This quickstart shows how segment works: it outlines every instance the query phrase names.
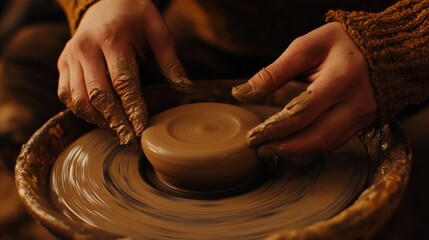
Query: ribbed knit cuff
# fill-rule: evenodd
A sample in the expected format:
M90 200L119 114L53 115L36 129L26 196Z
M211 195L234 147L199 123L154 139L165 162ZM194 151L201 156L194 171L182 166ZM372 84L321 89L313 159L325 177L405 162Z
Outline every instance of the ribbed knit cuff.
M343 27L354 40L366 58L369 66L371 80L374 88L378 106L378 127L390 121L407 105L416 104L429 99L429 0L406 0L399 2L380 13L356 12L349 12L340 10L328 11L326 19L328 23L334 21L342 23Z

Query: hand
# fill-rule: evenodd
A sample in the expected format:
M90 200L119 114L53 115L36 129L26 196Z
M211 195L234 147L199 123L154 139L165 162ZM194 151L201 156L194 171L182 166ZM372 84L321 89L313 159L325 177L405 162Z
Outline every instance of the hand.
M143 130L148 122L148 115L145 102L141 93L140 78L145 73L139 73L138 59L142 57L145 51L151 51L161 71L172 87L185 93L190 93L194 91L193 83L188 79L181 63L176 56L173 39L159 12L150 0L104 0L96 3L89 8L81 20L75 34L66 45L58 61L59 76L58 95L62 102L78 116L91 123L97 124L101 127L113 132L118 138L121 144L136 148L140 145L137 136L141 136Z
M311 82L306 91L291 101L284 109L253 129L248 134L248 141L251 146L258 146L257 152L259 156L316 154L333 150L343 145L358 132L376 121L376 113L377 105L370 80L368 67L364 56L339 23L329 23L295 40L276 61L253 76L248 82L233 89L232 94L241 101L246 101L267 96L297 77L302 77Z

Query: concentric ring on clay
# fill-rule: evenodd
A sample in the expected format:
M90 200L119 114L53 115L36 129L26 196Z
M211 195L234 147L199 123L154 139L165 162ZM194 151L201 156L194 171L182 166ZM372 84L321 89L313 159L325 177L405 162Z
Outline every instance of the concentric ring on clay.
M109 135L101 130L94 130L82 136L66 148L56 161L52 169L50 180L53 203L66 216L94 227L126 237L138 239L260 239L281 230L297 228L330 218L352 203L365 187L371 176L371 164L363 146L356 137L337 151L321 156L300 158L278 159L276 167L269 178L255 188L242 194L229 197L209 200L205 199L191 199L172 195L156 188L145 180L142 173L148 163L142 155L123 148Z

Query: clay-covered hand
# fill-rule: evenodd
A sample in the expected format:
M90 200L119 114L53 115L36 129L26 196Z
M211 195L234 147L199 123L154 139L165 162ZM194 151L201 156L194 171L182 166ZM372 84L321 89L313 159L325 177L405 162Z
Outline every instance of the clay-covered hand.
M144 78L144 73L139 73L138 59L145 53L151 52L160 70L172 87L185 93L191 93L194 89L192 82L187 78L184 69L175 52L174 41L158 10L150 0L104 0L96 3L89 8L84 15L74 35L66 45L58 61L59 76L58 95L63 103L77 115L89 122L113 132L118 138L121 144L136 148L140 145L136 136L140 136L148 121L148 115L145 102L141 92L140 77Z
M242 101L246 101L267 96L297 77L303 77L311 83L306 90L286 105L284 109L250 131L247 137L250 145L258 147L257 152L259 156L316 154L331 151L343 145L361 130L375 122L377 105L369 75L369 71L365 57L339 23L329 23L309 33L294 40L291 44L277 60L259 72L246 83L234 88L232 92L235 97Z

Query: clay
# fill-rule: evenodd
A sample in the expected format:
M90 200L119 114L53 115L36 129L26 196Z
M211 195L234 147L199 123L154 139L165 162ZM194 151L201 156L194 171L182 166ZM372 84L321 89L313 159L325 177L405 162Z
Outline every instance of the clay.
M248 82L245 83L238 86L233 87L231 93L235 98L242 102L247 102L250 95L251 97L253 89L253 88L251 84Z
M135 135L128 121L125 117L123 111L113 95L107 93L99 89L95 89L91 92L90 99L91 102L97 110L101 111L100 113L104 116L109 126L116 134L120 143L123 145L136 145L135 141Z
M237 195L213 199L194 199L176 196L155 187L148 179L146 172L151 170L145 157L120 146L116 142L110 135L100 130L95 130L84 135L66 148L58 158L52 169L50 183L54 204L65 216L93 227L107 231L117 235L139 239L261 239L281 230L303 227L330 218L352 203L365 187L370 178L370 162L363 147L357 138L336 152L324 156L278 159L271 167L267 179L247 191ZM210 174L213 168L209 167L203 174ZM197 127L195 131L207 131L202 127ZM174 118L179 121L188 119ZM247 109L262 110L251 107ZM178 133L177 138L183 136ZM199 142L191 139L187 141ZM269 107L270 113L274 111Z
M162 74L166 79L170 86L172 88L186 94L191 94L195 92L196 90L194 84L186 77L186 73L182 64L178 59L174 58L170 58L169 60L163 63L159 66Z
M145 103L142 96L140 83L139 76L139 68L138 64L134 58L127 58L122 55L119 58L118 57L113 65L113 75L111 75L113 87L117 94L120 98L120 105L122 105L129 120L133 126L134 132L137 136L141 136L142 131L147 124L148 118L148 114Z
M266 120L262 123L249 131L247 138L248 144L254 146L260 144L266 140L270 140L264 134L265 129L269 126L272 126L293 116L299 113L305 109L311 101L311 90L306 90L287 104L283 110L273 115Z
M192 199L172 195L149 184L143 173L151 169L142 155L131 158L118 153L123 150L109 134L103 133L97 137L95 143L109 144L113 142L112 146L98 146L102 152L111 152L106 160L91 154L95 142L86 140L84 136L92 127L76 117L69 109L56 115L40 128L23 147L17 162L15 176L20 198L35 219L62 239L122 239L133 234L139 239L217 239L250 239L267 236L271 239L370 239L394 211L406 188L411 168L411 148L397 124L386 126L380 133L386 141L381 142L378 134L362 135L360 141L356 138L335 155L327 154L310 161L301 161L305 158L279 159L278 163L285 163L284 182L292 184L271 194L264 189L272 189L280 180L275 181L277 174L259 186L241 194L232 197L209 200ZM158 104L149 106L153 114L180 104L207 101L236 103L229 93L229 89L245 81L225 80L195 82L198 92L193 95L185 96L164 85L155 85L143 89L145 98ZM264 118L280 111L283 106L306 88L305 83L293 81L255 106L239 105L253 111ZM349 176L354 168L355 175L365 179L368 174L360 172L360 163L365 165L369 161L372 167L369 171L370 176L374 175L360 191L358 199L347 204L348 194L352 194L356 178L348 180L343 175ZM72 166L63 167L61 161L70 151L71 144L77 149L73 152L84 152L88 158L77 159ZM74 167L76 173L87 167L92 169L90 174L80 175L79 180L64 181ZM305 195L303 199L310 198L314 201L309 212L304 201L297 205L292 201L298 192ZM317 193L328 195L333 202L319 205L317 198L308 196ZM346 165L344 169L326 172L325 166L335 166L337 161ZM319 171L323 174L317 175L314 185L306 183L314 174L310 171ZM332 184L319 178L333 173L335 179L331 179ZM104 202L92 197L102 193L108 196ZM108 212L109 207L105 201L113 202L115 213ZM369 155L361 158L363 145L367 147ZM54 181L58 182L59 192L54 194ZM69 201L82 202L86 205L69 204ZM280 217L277 210L289 210ZM289 216L292 206L297 214ZM281 202L286 197L290 197L280 205L271 205ZM340 189L348 190L336 197ZM76 207L78 212L68 214ZM112 227L116 222L122 226ZM57 173L50 175L55 168ZM130 164L133 160L139 164ZM308 188L296 186L313 186ZM269 108L268 112L262 109Z
M149 126L143 133L141 141L143 152L154 168L161 181L174 188L202 191L222 191L226 189L235 188L245 184L251 180L257 173L260 166L260 160L256 155L255 150L246 144L245 137L248 131L261 122L260 118L255 114L243 108L229 104L217 103L197 103L179 106L160 113L152 118Z

